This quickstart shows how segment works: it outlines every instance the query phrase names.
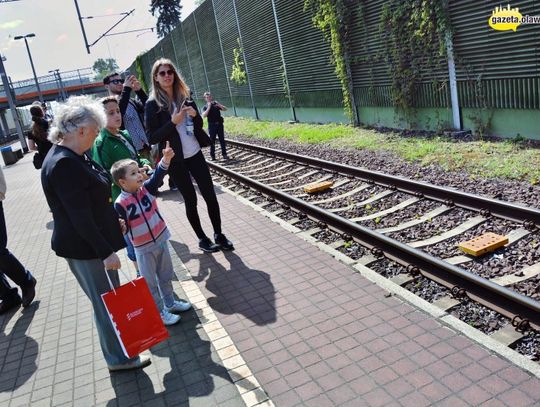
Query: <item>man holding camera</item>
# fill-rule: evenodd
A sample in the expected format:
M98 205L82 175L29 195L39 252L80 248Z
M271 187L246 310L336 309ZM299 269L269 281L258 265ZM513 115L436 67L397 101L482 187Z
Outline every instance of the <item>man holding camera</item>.
M220 112L228 110L225 106L213 100L211 93L207 91L203 95L206 102L202 109L202 117L206 117L208 121L208 130L211 142L210 151L211 160L215 161L215 145L216 135L218 136L221 148L222 158L226 160L228 159L226 152L226 148L224 136L224 120Z
M119 98L119 106L122 119L121 130L127 130L140 156L152 162L151 155L151 147L146 135L144 124L144 106L148 98L137 78L128 71L124 73L125 79L122 78L120 74L114 73L107 75L103 80L105 87L111 96L115 96ZM137 98L132 100L131 96L132 89L135 93Z

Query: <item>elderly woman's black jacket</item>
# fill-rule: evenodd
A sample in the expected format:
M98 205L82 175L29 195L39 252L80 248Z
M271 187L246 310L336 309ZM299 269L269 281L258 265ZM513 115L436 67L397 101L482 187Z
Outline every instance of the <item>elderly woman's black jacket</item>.
M164 147L164 143L169 140L171 148L175 151L175 155L172 160L174 162L183 162L183 152L180 137L176 129L176 125L171 120L171 115L168 110L161 110L154 98L150 98L146 103L145 108L145 125L148 139L151 144L159 144L160 149ZM210 140L203 128L203 120L199 113L195 102L186 102L186 105L192 106L198 114L193 118L194 134L201 147L206 147L210 145Z
M82 156L63 146L54 145L44 161L41 174L41 179L46 198L53 215L54 227L52 238L52 248L59 257L77 259L103 259L126 246L119 224L118 217L111 201L111 182L106 171L94 162Z

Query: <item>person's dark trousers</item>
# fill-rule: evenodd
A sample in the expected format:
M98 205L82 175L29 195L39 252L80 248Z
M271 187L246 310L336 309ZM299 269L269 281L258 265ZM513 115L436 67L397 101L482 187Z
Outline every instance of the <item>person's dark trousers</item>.
M183 197L186 209L186 215L199 240L206 236L201 225L197 209L197 195L191 180L191 176L194 178L205 201L208 209L208 213L215 233L221 234L221 225L220 210L208 166L201 150L196 155L187 159L184 159L182 163L176 162L172 162L169 167L168 173L178 188Z
M10 285L5 276L9 277L12 281L20 287L25 287L30 283L32 276L12 253L7 248L7 234L3 206L0 200L0 299L5 300L13 296L17 295L17 288Z
M224 127L223 123L208 123L209 136L211 141L210 150L210 156L215 160L215 145L216 135L219 139L221 150L222 156L225 157L227 156L226 150L226 146L224 136Z

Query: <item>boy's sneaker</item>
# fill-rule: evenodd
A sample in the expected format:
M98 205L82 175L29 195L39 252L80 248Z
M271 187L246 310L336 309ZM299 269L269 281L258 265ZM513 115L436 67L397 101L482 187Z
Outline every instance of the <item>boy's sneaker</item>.
M213 243L208 237L205 237L199 240L199 248L205 252L211 253L212 252L216 252L219 250L219 246Z
M234 246L232 242L228 240L224 234L220 233L221 234L215 234L214 237L216 245L222 250L228 251L233 250L234 250Z
M171 306L164 306L164 308L167 312L171 313L182 312L189 310L192 306L188 301L180 300L175 300Z
M179 315L173 314L169 312L165 309L163 309L160 314L161 316L162 321L165 326L170 326L175 324L179 322L181 318Z

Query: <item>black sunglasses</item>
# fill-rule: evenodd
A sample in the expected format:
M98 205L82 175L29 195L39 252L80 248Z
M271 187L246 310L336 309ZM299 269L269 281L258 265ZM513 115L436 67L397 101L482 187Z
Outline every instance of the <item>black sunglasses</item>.
M166 71L162 71L158 72L159 76L164 77L165 75L169 75L170 76L174 74L174 70L170 69Z
M109 81L111 82L109 83L116 84L123 84L124 82L124 80L122 79L114 79Z

